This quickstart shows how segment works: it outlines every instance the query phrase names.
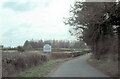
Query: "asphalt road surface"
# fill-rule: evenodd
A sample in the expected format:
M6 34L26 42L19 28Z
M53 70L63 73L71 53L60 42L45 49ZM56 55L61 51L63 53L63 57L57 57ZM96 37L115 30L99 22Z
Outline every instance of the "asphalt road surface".
M75 59L65 62L59 66L56 70L53 71L55 72L50 73L49 77L109 77L107 76L98 70L89 65L86 60L91 56L89 55L87 56L83 56L79 58Z

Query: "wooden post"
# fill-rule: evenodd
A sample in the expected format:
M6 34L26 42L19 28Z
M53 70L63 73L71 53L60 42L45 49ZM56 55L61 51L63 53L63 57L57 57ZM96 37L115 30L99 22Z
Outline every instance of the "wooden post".
M3 46L0 46L0 78L2 78L2 52Z

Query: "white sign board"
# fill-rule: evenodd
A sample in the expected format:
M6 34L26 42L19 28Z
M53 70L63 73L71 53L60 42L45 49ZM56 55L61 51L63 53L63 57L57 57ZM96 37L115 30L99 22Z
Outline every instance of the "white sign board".
M43 52L51 52L52 50L52 49L51 45L47 44L46 43L43 47Z

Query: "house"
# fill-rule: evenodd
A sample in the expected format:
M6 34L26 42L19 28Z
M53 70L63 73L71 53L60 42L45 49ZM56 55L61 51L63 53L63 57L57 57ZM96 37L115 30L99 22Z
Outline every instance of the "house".
M43 52L51 52L52 50L52 46L48 44L45 44L43 47Z

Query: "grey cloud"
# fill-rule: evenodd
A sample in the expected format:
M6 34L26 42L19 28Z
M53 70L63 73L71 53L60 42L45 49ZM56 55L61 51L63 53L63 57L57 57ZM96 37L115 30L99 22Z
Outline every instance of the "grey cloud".
M36 8L38 4L35 2L26 2L22 3L18 2L5 2L2 7L5 8L9 8L16 12L23 12L30 11Z

